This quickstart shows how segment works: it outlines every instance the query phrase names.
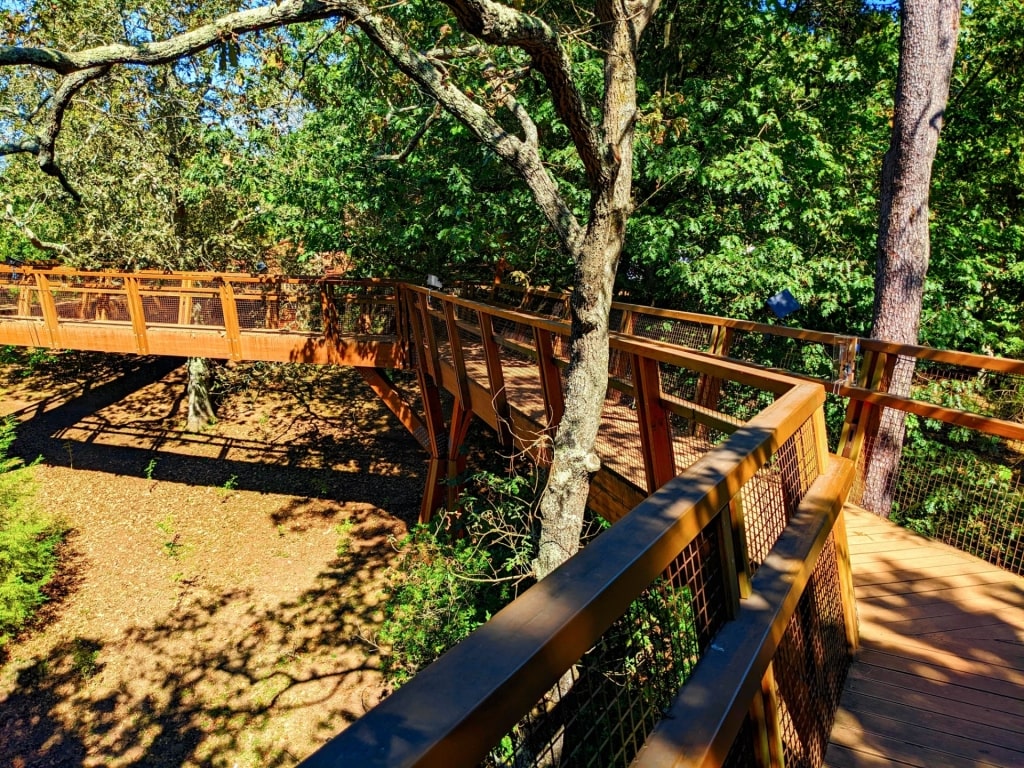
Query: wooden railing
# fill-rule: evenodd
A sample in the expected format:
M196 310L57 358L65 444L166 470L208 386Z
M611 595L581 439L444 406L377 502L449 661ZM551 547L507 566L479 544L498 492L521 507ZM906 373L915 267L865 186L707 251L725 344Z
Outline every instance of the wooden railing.
M401 367L403 348L397 335L401 326L395 284L387 281L290 278L217 273L87 272L63 269L4 268L0 273L0 337L3 343L44 348L67 348L124 353L197 356L226 359L345 364L384 367Z
M856 643L856 624L841 513L852 476L851 464L826 452L822 387L664 345L615 334L610 345L628 359L605 403L605 421L597 448L606 460L591 496L592 506L618 522L573 558L309 759L303 765L411 766L540 765L557 750L563 762L654 765L663 749L680 765L722 764L730 754L755 753L769 765L787 751L820 763L850 650ZM505 432L505 440L545 460L546 436L558 423L566 324L404 286L415 356L426 393L447 389L456 399L449 431L439 409L428 417L448 460L457 462L454 446L472 413ZM764 404L749 419L701 405L681 393L703 377L712 377ZM692 710L700 699L698 730L679 729L688 720L660 721L662 709ZM811 714L794 724L796 710ZM714 682L727 669L727 685Z

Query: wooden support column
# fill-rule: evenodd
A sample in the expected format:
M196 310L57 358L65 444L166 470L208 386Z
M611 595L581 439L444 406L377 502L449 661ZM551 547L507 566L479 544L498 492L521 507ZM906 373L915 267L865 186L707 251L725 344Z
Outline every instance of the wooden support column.
M657 361L634 354L631 359L638 421L648 492L653 493L676 476L676 472L670 415L663 405L661 395L660 365Z
M512 447L511 413L508 402L498 345L494 337L493 321L490 315L483 311L477 310L478 324L481 330L482 345L486 364L491 403L495 413L499 443L504 448Z
M852 398L848 404L841 437L837 453L842 456L851 460L859 468L862 464L861 457L865 444L870 442L878 433L883 407ZM881 392L887 391L898 357L871 350L866 352L857 382L859 387Z
M848 646L851 652L855 653L860 647L859 638L859 623L854 586L854 582L845 518L845 505L839 510L832 532L836 553L841 602L843 607L844 622Z
M757 756L759 768L785 768L785 756L781 727L779 720L780 704L778 690L774 675L773 665L769 665L763 679L760 693L756 694L751 714L754 718L761 747Z
M319 285L319 290L324 336L336 345L340 336L339 321L339 316L337 311L337 307L333 299L331 284L325 281L321 281Z
M469 379L466 368L464 355L454 303L448 302L443 302L443 310L451 354L458 387L456 397L464 410L471 410L471 404L469 384Z
M463 449L473 415L472 411L457 399L454 404L447 447L447 479L446 484L448 509L452 511L456 507L461 486L461 481L466 469L466 457Z
M18 289L17 313L19 317L31 317L31 289L23 286Z
M418 302L419 315L421 323L421 329L425 359L429 373L438 384L442 381L440 369L439 351L431 312L428 302L428 298L421 294L412 294Z
M232 286L228 281L222 280L220 287L220 296L230 356L232 360L240 360L242 357L239 320L235 298Z
M60 337L59 320L55 303L48 279L44 274L37 272L35 274L39 299L50 342L50 348L60 348Z
M718 410L722 384L721 378L705 374L699 374L694 401L702 406L712 410ZM712 331L708 352L719 357L727 357L730 349L734 334L733 328L715 325Z
M179 326L189 325L193 323L192 314L193 297L187 292L193 287L193 281L189 279L183 279L181 282L181 294L179 298L178 317L177 322Z
M135 337L137 353L142 355L149 354L144 307L139 288L138 278L130 277L125 277L124 282L127 300L127 306Z
M534 341L547 416L547 431L553 436L564 414L565 405L560 370L555 360L553 351L552 332L533 326Z
M739 615L742 590L741 585L744 580L747 558L744 550L743 554L744 567L740 568L738 564L730 504L726 504L716 517L716 528L719 541L719 555L723 578L724 600L724 607L727 620L733 620Z

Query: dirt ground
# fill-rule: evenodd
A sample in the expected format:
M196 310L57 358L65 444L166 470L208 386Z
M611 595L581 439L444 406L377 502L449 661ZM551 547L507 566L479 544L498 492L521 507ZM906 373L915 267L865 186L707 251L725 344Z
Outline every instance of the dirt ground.
M61 517L70 530L60 574L38 626L11 644L0 671L0 766L293 766L385 695L374 638L394 543L417 516L426 456L352 369L244 366L229 371L233 384L218 407L219 422L201 435L184 434L184 361L67 353L28 376L21 365L0 367L0 412L23 420L12 454L41 461L35 469L37 503Z

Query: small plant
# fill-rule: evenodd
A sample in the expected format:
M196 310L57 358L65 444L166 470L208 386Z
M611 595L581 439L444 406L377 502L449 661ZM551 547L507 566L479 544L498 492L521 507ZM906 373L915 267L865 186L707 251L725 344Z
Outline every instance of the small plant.
M181 557L185 553L186 546L181 540L181 534L174 531L174 523L172 515L168 515L157 523L157 527L168 539L162 543L161 547L164 554L173 559Z
M336 548L336 553L338 557L343 557L350 551L352 543L351 533L355 525L353 520L349 519L335 526L335 532L338 536Z
M221 489L222 494L226 496L229 495L237 489L238 485L238 476L233 474L222 484Z
M532 562L536 549L536 520L533 500L538 483L536 476L506 478L483 472L470 479L477 491L463 496L456 512L440 516L432 524L417 526L401 543L402 557L388 595L380 639L392 647L382 664L385 675L393 682L404 682L486 621L517 595L518 591L533 581Z
M98 642L76 637L72 644L71 654L72 668L82 679L87 679L95 675L98 670L98 658L101 646Z
M144 468L144 476L147 481L152 481L157 464L157 458L151 458Z

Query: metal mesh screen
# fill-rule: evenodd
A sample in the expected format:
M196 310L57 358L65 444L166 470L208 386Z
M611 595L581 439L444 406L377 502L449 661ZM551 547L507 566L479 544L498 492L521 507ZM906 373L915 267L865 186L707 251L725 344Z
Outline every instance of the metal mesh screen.
M519 726L508 735L484 764L490 766L544 766L609 768L629 765L723 622L724 593L716 533L708 529L689 545L661 578L649 587L628 609Z
M905 438L899 463L886 488L892 499L891 519L909 528L937 539L1013 572L1024 576L1024 483L1021 476L1024 447L1021 443L971 432L947 425L936 425L931 429L925 428ZM875 446L869 443L861 455L872 456Z
M826 381L845 379L853 373L853 361L845 360L845 344L833 344L766 333L736 329L727 354L731 358L771 368L776 368Z
M983 370L971 367L900 356L895 366L889 388L889 392L906 395L917 400L986 416L1019 421L1024 420L1024 376Z
M837 707L851 659L846 640L835 545L830 536L773 661L773 667L780 700L779 716L786 767L791 768L817 768L822 765Z
M722 764L724 768L760 768L757 757L757 742L758 738L757 727L749 715L745 719L740 731L735 739L725 760Z
M679 345L707 352L710 346L713 329L713 325L640 314L634 316L632 328L633 335L645 338Z
M808 421L781 446L769 463L763 467L743 486L737 500L733 501L734 513L742 518L747 550L747 567L752 575L773 547L819 472L812 422Z

